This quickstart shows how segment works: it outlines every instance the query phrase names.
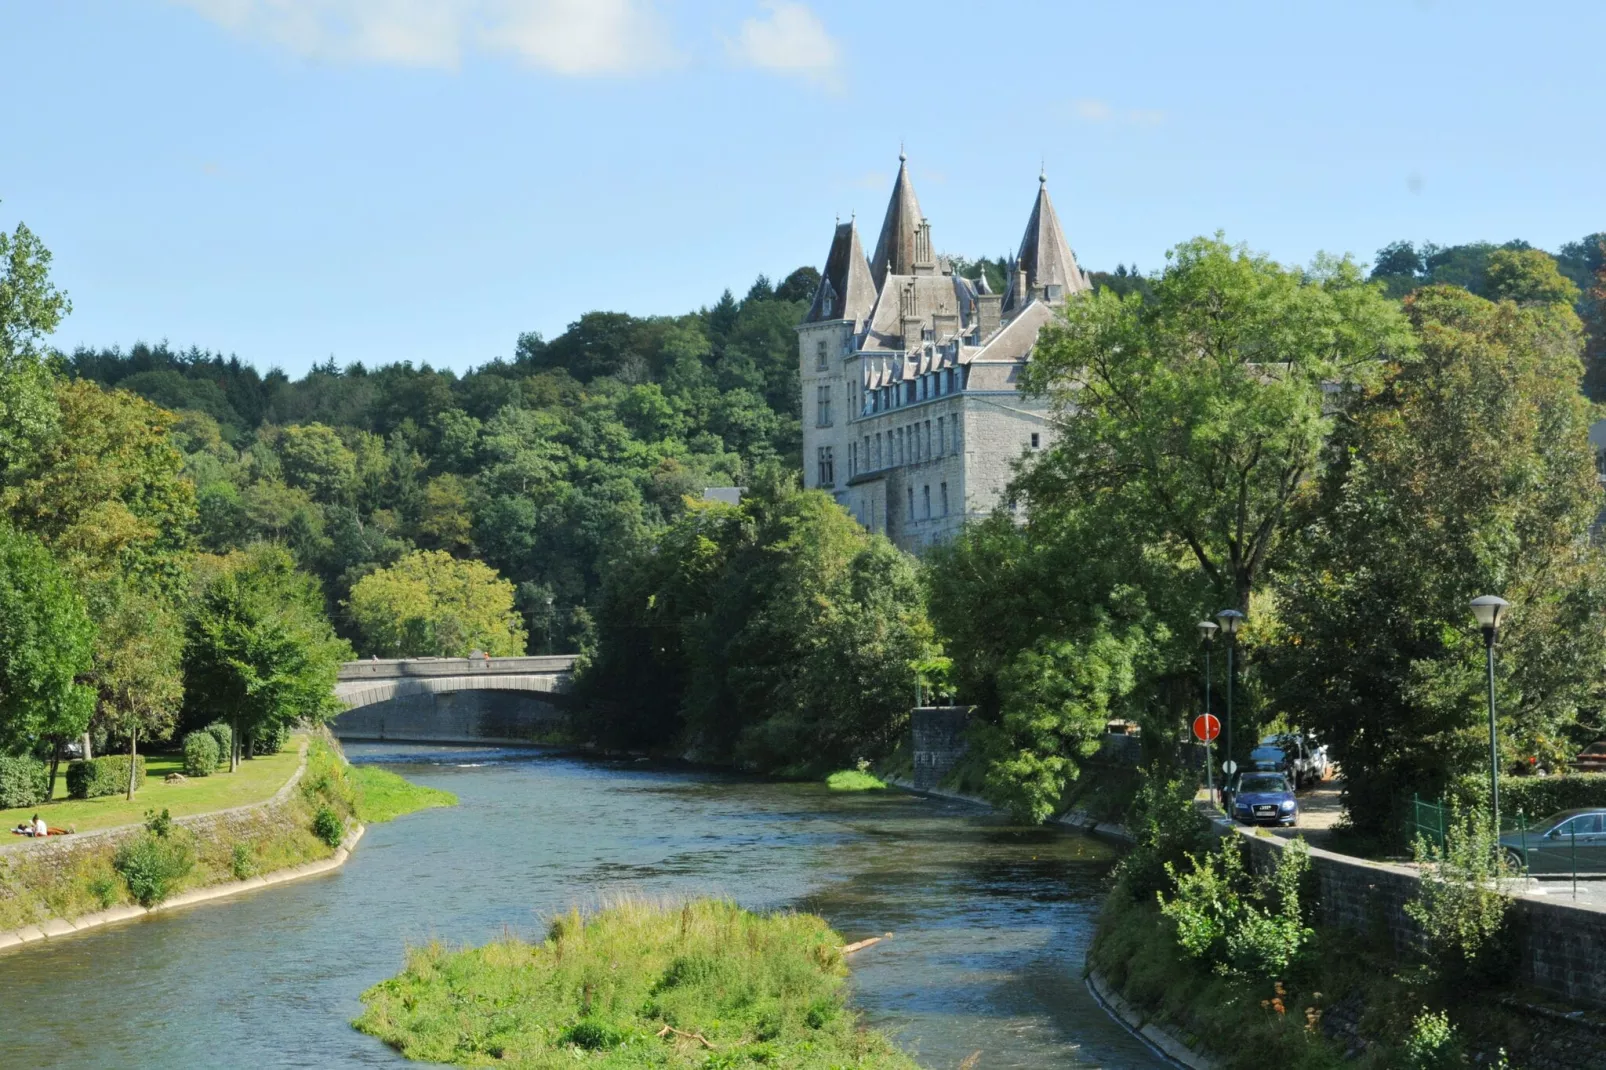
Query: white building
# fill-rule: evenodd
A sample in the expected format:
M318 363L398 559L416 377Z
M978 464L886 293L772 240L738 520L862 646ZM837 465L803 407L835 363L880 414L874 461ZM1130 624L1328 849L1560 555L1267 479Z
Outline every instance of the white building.
M1091 287L1074 258L1047 193L1043 175L1005 294L992 293L986 283L956 276L947 260L934 254L929 223L922 215L901 153L900 168L874 254L866 260L854 223L838 224L813 306L798 329L802 398L805 486L827 490L868 528L885 533L903 549L914 550L951 536L968 520L984 517L999 503L1017 458L1048 443L1047 406L1020 394L1016 385L1041 329L1070 295Z

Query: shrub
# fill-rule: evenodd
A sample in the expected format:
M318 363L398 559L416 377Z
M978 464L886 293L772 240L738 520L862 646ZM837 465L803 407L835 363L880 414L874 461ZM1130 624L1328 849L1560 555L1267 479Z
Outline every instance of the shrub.
M49 777L46 763L30 757L0 757L0 809L34 806L46 800Z
M344 836L344 823L338 813L330 805L319 806L313 821L313 832L330 847L338 847Z
M254 853L249 845L243 842L237 842L232 845L231 860L231 872L236 880L245 880L255 875L258 869Z
M283 750L290 736L290 726L282 721L275 721L268 724L258 726L253 729L250 738L251 756L256 757L275 754Z
M1119 886L1134 900L1152 901L1156 893L1171 890L1174 886L1172 867L1180 864L1193 854L1210 848L1209 823L1196 809L1193 802L1194 790L1185 779L1162 781L1146 770L1140 772L1140 782L1126 816L1126 827L1135 844L1116 869Z
M1503 939L1511 897L1500 891L1497 881L1504 863L1496 853L1496 839L1491 830L1491 818L1480 809L1465 814L1453 797L1450 803L1443 849L1418 836L1414 855L1423 872L1415 898L1405 904L1405 911L1420 926L1424 937L1423 949L1429 966L1452 985L1498 982L1507 965L1511 942Z
M1237 835L1224 837L1215 851L1198 857L1190 856L1191 871L1179 874L1169 862L1166 868L1177 889L1171 900L1160 895L1161 911L1176 924L1178 945L1191 957L1204 961L1218 974L1254 978L1277 978L1289 967L1314 932L1303 924L1298 893L1300 881L1309 866L1309 852L1303 840L1290 841L1282 851L1275 871L1259 878L1248 873L1243 862L1244 847Z
M128 786L128 755L117 754L84 761L75 761L69 764L66 775L68 793L72 798L83 799L113 795L125 792ZM135 788L142 786L145 779L145 757L139 754L135 760Z
M193 856L188 844L182 839L147 831L139 836L120 844L114 858L114 867L127 885L131 896L143 906L150 907L164 901L193 867Z
M165 808L159 813L154 810L146 810L145 815L145 826L147 830L159 837L166 838L170 836L174 826L169 809Z
M1421 1014L1415 1018L1404 1046L1405 1066L1410 1070L1453 1070L1463 1065L1462 1047L1446 1013L1433 1013L1424 1007Z
M193 777L203 777L211 775L217 768L219 761L219 753L218 740L208 731L195 731L184 735L183 742L184 766L186 775Z
M560 1042L588 1050L600 1050L618 1047L625 1040L626 1034L620 1029L605 1022L592 1019L583 1019L563 1031L560 1037Z
M203 730L214 738L218 746L220 761L226 761L231 757L233 744L233 730L226 722L218 721L206 726Z
M1519 811L1530 824L1562 810L1590 807L1606 807L1606 773L1537 777L1503 777L1500 782L1500 806L1503 823L1514 822ZM1470 808L1476 805L1488 806L1488 778L1473 776L1458 783L1456 792L1462 804Z

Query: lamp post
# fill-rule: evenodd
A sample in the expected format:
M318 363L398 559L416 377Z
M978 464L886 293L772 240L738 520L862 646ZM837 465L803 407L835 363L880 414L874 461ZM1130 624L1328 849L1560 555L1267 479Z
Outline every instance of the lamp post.
M1220 627L1212 621L1204 620L1197 625L1200 638L1204 651L1205 668L1204 679L1204 710L1207 720L1211 712L1211 651L1215 635ZM1216 803L1213 785L1213 740L1206 739L1207 791L1212 804Z
M1245 619L1245 614L1235 609L1228 608L1217 613L1216 618L1227 640L1227 679L1226 692L1225 759L1234 762L1233 752L1234 655L1237 635Z
M1494 649L1502 616L1511 603L1496 596L1481 596L1470 601L1472 608L1485 640L1488 684L1489 732L1491 771L1491 801L1494 835L1499 838L1498 759L1496 713Z
M553 630L553 611L552 609L554 602L553 596L549 595L545 597L546 615L546 644L547 648L546 653L549 655L553 653L553 642L552 638Z

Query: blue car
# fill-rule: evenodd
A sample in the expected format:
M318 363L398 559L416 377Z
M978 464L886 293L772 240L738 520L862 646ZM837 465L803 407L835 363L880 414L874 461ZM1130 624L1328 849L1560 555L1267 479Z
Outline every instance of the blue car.
M1234 786L1232 801L1232 816L1235 821L1247 824L1263 825L1296 826L1298 818L1298 803L1288 778L1279 772L1248 771L1239 775Z

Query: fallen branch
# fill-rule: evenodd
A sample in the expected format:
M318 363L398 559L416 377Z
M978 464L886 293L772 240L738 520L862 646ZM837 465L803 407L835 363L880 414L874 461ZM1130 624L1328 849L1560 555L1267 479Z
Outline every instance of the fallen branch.
M665 1038L671 1035L698 1041L711 1051L717 1047L699 1032L686 1032L666 1024L656 1035L660 1038Z
M873 945L891 937L892 933L887 933L882 936L870 938L863 940L844 946L839 949L840 953L846 955Z

